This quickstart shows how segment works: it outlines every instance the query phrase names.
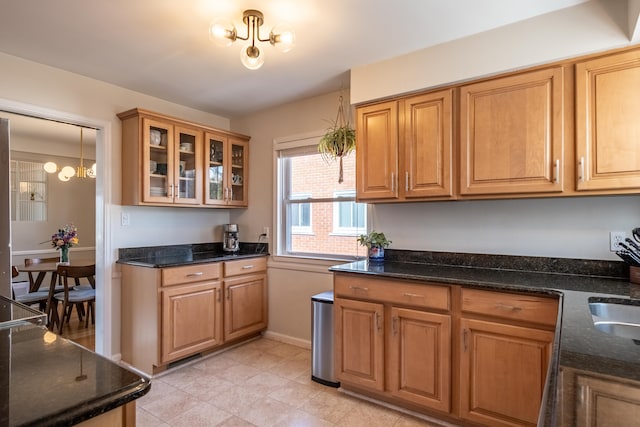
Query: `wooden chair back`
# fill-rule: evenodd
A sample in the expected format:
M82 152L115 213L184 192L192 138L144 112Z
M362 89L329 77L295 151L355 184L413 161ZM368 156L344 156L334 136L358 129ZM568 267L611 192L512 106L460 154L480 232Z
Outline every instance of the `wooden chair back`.
M14 278L18 276L19 275L19 271L16 267L12 265L12 278Z
M95 289L95 264L84 266L79 266L59 265L57 268L57 272L58 276L62 278L62 281L65 288L65 292L68 292L69 285L68 284L68 279L74 279L75 286L80 286L80 279L85 278L90 283L91 287Z

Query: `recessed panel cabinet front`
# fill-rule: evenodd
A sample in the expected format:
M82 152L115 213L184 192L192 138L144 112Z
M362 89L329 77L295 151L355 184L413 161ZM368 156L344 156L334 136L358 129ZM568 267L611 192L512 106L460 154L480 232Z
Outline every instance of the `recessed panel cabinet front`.
M602 57L576 64L576 146L577 168L577 190L616 190L640 188L640 102L640 50Z
M376 303L342 299L335 299L334 303L335 347L335 367L338 380L380 391L384 391L384 305Z
M546 193L563 191L563 122L564 107L563 96L564 88L562 67L555 67L485 81L460 87L460 195L473 195Z
M162 344L161 363L167 363L213 347L222 343L222 284L216 281L187 285L182 285L163 288L162 293Z
M267 278L266 274L251 274L229 278L225 278L224 283L225 298L224 305L224 310L225 316L224 327L225 331L224 335L226 341L263 330L267 327Z

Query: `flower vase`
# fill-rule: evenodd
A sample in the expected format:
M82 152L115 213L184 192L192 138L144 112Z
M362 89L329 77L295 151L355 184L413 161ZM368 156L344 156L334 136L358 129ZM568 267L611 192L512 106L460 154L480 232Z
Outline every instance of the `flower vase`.
M60 247L60 260L59 264L62 265L69 265L69 248L65 246L61 246L63 247Z

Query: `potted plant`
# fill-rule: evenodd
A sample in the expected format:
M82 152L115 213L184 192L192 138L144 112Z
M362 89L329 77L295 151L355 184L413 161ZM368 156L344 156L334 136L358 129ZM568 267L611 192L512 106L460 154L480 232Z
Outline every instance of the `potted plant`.
M367 234L363 234L359 236L357 240L362 246L366 246L368 249L368 256L370 261L384 261L384 248L388 247L393 241L388 240L384 234L384 233L373 230Z
M338 115L332 126L322 137L318 145L318 151L326 162L334 161L339 158L339 183L343 183L343 158L355 149L356 145L356 135L355 131L345 119L343 106L342 95L339 99Z

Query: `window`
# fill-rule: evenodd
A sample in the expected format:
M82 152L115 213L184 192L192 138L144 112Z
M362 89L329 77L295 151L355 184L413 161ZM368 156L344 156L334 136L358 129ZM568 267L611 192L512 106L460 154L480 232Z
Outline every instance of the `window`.
M306 233L308 234L312 233L311 218L311 203L294 202L292 201L303 200L310 198L312 194L304 193L299 193L291 195L291 232L294 234L302 234Z
M344 179L343 183L338 183L339 162L327 164L317 150L318 136L275 144L277 159L278 213L276 249L277 255L337 259L349 259L366 255L365 249L357 243L357 236L366 232L367 205L355 202L355 152L343 159Z
M337 234L355 236L364 233L363 228L366 229L366 210L364 204L353 201L341 201L334 203L333 216L333 233ZM355 199L355 189L348 191L340 191L333 193L336 199L344 198Z
M10 165L11 197L11 221L46 221L47 205L47 180L46 173L43 168L44 164L40 162L25 161L19 160L11 160Z

